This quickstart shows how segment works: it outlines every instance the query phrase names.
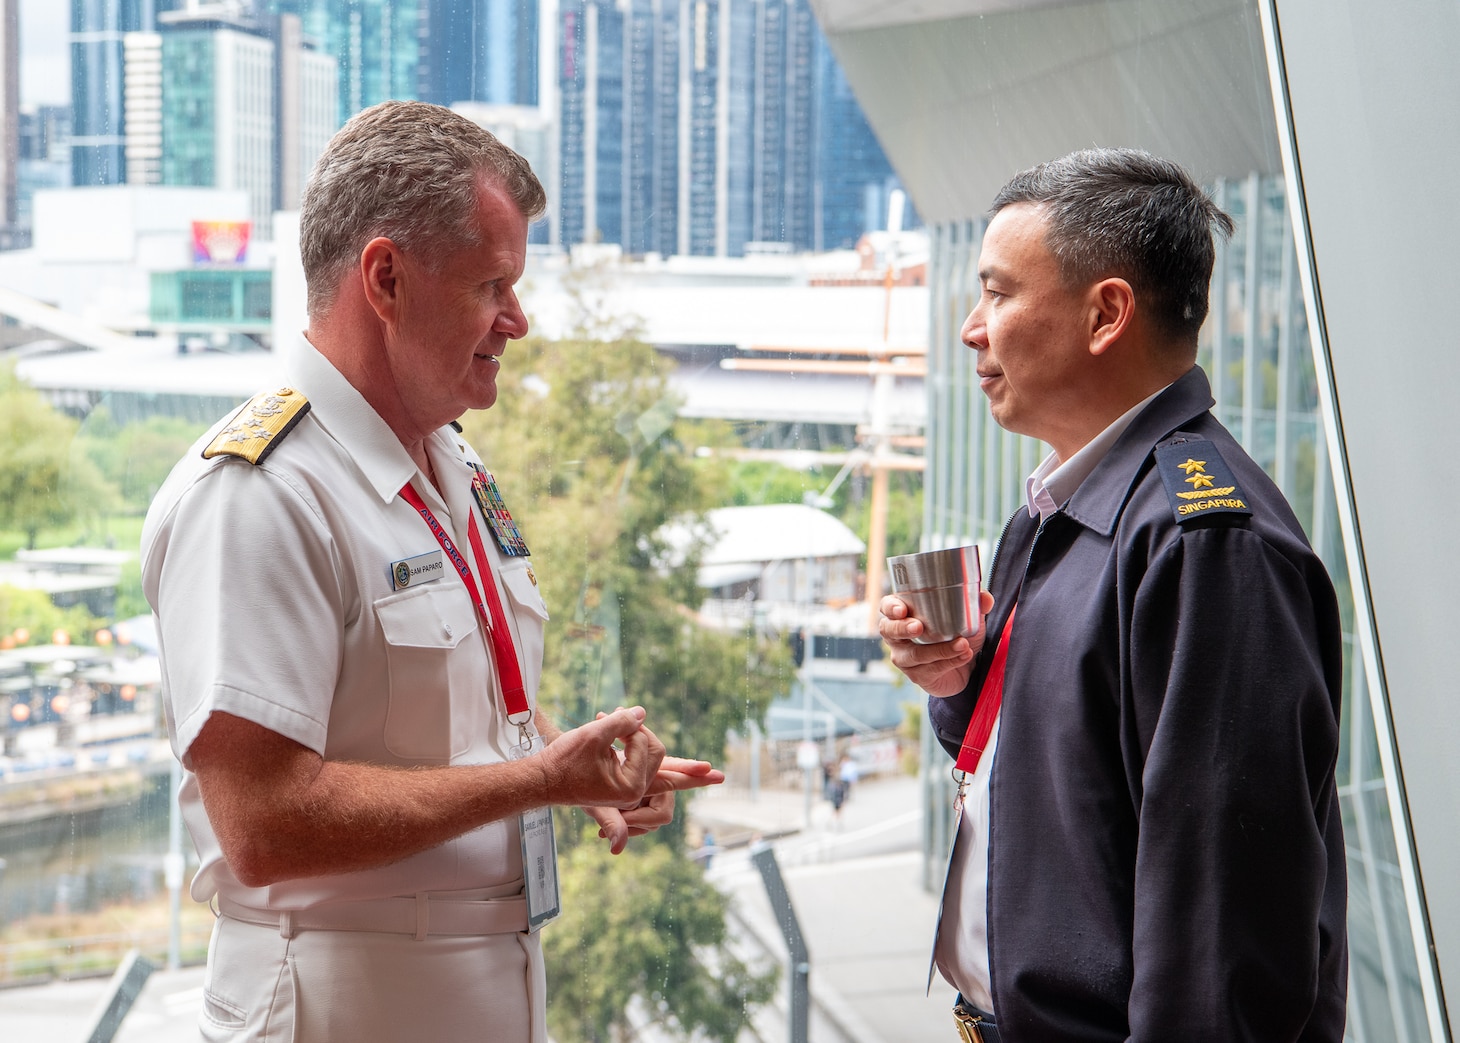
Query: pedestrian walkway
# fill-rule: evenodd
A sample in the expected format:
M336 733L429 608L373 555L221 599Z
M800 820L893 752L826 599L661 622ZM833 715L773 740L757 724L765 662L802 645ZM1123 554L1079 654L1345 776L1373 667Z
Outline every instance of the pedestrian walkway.
M808 813L803 791L770 790L755 795L732 789L708 791L691 806L691 818L715 831L720 850L708 877L733 897L735 923L783 965L787 953L759 873L750 860L748 846L723 850L735 839L757 836L771 843L810 955L811 1043L895 1043L956 1038L949 1013L954 991L938 976L927 995L929 959L939 896L925 889L919 827L921 817L916 780L906 777L864 780L856 785L838 817L816 793ZM784 995L777 1015L757 1018L756 1031L764 1043L779 1043L789 1037Z
M107 996L109 980L105 977L56 982L38 986L0 990L0 1041L19 1043L82 1043L98 1006ZM174 971L160 970L152 975L114 1038L114 1043L198 1043L197 1019L202 1007L203 967L190 967Z

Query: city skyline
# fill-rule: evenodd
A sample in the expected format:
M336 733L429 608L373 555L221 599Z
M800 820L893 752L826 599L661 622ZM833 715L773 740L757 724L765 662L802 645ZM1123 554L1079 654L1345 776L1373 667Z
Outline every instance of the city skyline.
M69 45L69 5L58 4L51 0L19 0L21 58L20 81L21 104L25 107L71 104L71 91Z

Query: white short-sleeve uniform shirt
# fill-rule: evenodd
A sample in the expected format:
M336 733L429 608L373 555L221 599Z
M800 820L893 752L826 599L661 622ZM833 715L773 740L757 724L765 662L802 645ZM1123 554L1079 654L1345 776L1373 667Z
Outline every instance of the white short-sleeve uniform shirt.
M428 525L398 493L410 481L468 559L468 520L474 514L498 580L529 699L535 708L546 610L527 558L501 556L470 492L475 452L448 426L427 439L427 451L446 498L424 477L386 424L333 366L306 342L289 368L292 388L308 397L311 409L258 466L230 456L203 460L201 450L227 422L220 422L174 469L150 508L142 538L143 587L156 615L162 656L164 704L175 753L187 768L189 747L212 711L225 711L267 727L331 759L390 765L480 764L503 761L519 734L508 722L484 633L462 579L443 554L442 567L395 590L390 564L441 550ZM202 861L191 892L201 902L216 893L253 908L298 909L324 902L499 887L522 877L517 819L500 820L390 866L247 889L231 874L205 814L194 775L185 773L181 809Z

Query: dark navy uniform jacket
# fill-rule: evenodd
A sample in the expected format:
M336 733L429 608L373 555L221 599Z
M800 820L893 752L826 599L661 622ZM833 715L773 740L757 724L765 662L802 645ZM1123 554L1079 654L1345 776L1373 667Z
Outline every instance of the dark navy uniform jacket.
M1343 1033L1347 971L1345 858L1335 784L1342 655L1339 615L1331 582L1279 490L1208 411L1212 402L1205 374L1195 367L1144 409L1062 509L1042 526L1021 509L1011 521L991 564L988 586L997 601L986 626L990 653L1015 602L997 749L991 778L988 919L994 1013L1005 1043L1041 1041L1339 1041ZM963 694L929 702L937 737L955 757L992 654L981 654ZM1166 470L1185 462L1186 474L1160 475L1156 447L1180 439ZM1229 476L1203 490L1204 472L1225 473ZM1194 499L1178 497L1177 489L1202 490Z

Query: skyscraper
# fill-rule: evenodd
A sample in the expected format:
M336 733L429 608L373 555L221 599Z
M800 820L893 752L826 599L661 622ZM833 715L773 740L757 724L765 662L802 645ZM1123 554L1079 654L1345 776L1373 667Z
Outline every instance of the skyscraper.
M162 184L246 189L256 238L270 238L274 209L296 207L308 170L339 123L334 58L305 48L298 15L285 14L269 19L183 11L160 17ZM149 53L137 43L135 53L141 58Z
M422 81L430 72L422 64L422 36L427 27L428 0L258 0L262 14L297 14L302 22L304 35L317 41L324 52L336 59L338 70L339 117L342 121L361 110L388 99L414 99L422 96ZM466 9L472 6L471 0L457 0L457 6Z
M539 0L422 0L422 21L421 99L448 106L461 102L532 106L538 104Z
M890 187L892 173L821 34L806 0L565 0L556 23L560 125L559 236L564 244L601 240L621 244L626 251L736 256L757 249L804 250L851 246L862 232L881 226L881 202Z
M243 189L249 193L251 217L257 233L267 234L274 206L274 50L272 42L247 20L187 16L162 25L163 111L163 149L162 178L164 184Z
M18 168L20 152L19 31L18 0L0 0L0 245L8 245L16 229L17 217Z
M180 0L71 0L72 153L72 182L78 186L116 184L125 182L124 35L129 32L154 30L157 14L179 7Z
M163 132L162 123L162 37L159 33L138 31L123 34L124 71L123 102L125 112L124 131L125 182L134 185L154 185L162 183Z

